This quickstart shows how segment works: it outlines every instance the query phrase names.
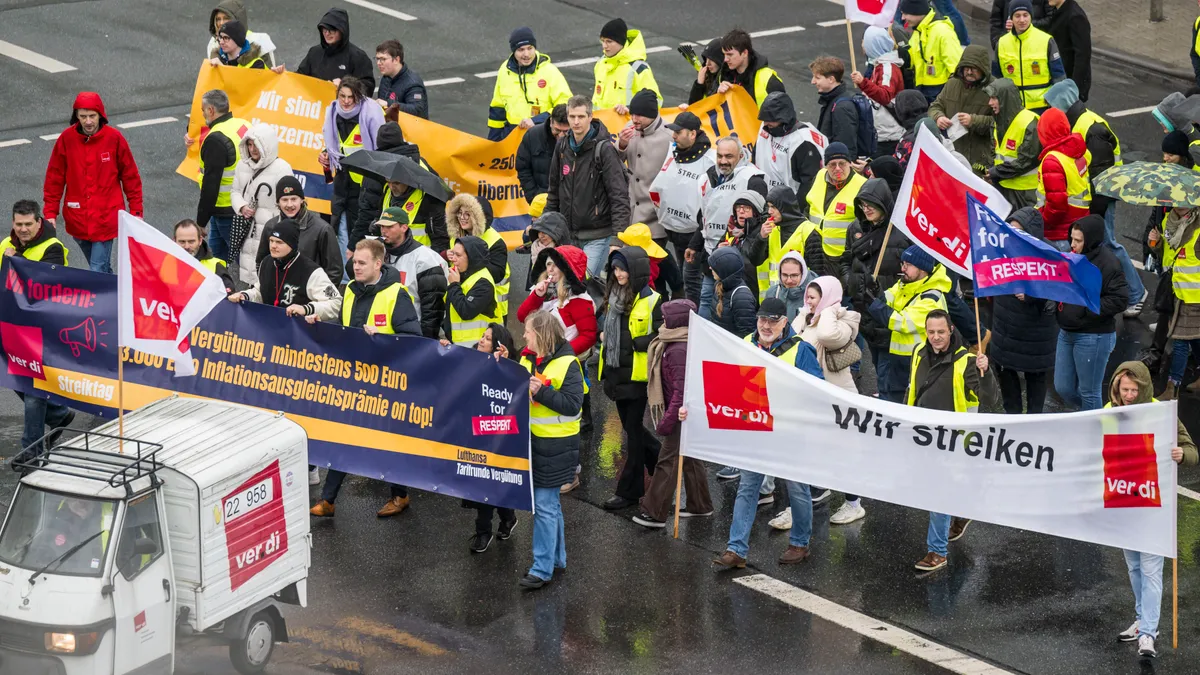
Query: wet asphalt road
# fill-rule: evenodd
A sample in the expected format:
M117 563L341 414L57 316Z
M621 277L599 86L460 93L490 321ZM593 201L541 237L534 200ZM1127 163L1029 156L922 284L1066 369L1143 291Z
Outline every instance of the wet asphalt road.
M611 514L598 507L611 493L622 459L622 432L610 403L594 398L595 425L583 454L583 486L565 499L569 570L543 591L527 594L515 585L530 561L530 522L526 513L513 538L478 556L467 552L474 514L447 498L416 492L409 512L385 522L373 516L386 497L385 486L361 478L347 481L335 519L315 522L310 607L285 609L293 642L278 646L269 672L281 675L320 673L641 673L782 672L902 675L947 671L736 583L710 569L709 560L725 548L735 484L712 482L716 516L683 522L680 541L631 523L632 511ZM867 518L848 527L827 526L840 497L817 511L812 560L795 568L775 564L787 538L765 526L786 501L778 492L775 505L762 508L751 543L750 568L731 576L763 574L918 634L1010 672L1049 674L1199 673L1200 599L1200 501L1180 500L1180 652L1170 650L1170 596L1164 602L1160 660L1144 664L1112 637L1132 619L1132 600L1120 551L978 523L952 548L950 568L920 579L910 567L924 552L925 513L866 500ZM114 124L174 115L176 122L125 130L146 181L146 219L164 227L194 212L195 185L174 173L204 34L207 5L169 0L106 0L62 3L0 0L5 38L69 63L79 70L52 75L0 57L0 141L27 138L31 143L0 148L5 180L0 183L0 203L39 194L50 144L38 138L60 130L76 90L93 88L104 94ZM651 47L710 38L737 24L753 31L800 24L807 30L757 38L754 43L780 72L804 120L817 115L806 64L819 53L846 54L844 29L817 25L840 17L842 8L824 0L802 0L786 7L764 0L724 3L709 0L661 0L657 3L526 1L516 12L505 3L379 1L419 18L407 23L352 5L352 39L367 49L393 36L405 42L409 63L430 80L462 76L463 83L429 88L434 120L482 134L492 81L472 76L496 68L512 26L533 23L541 49L558 61L595 55L598 27L617 14L644 32ZM316 35L312 26L328 5L322 0L250 0L252 28L270 33L293 68ZM1099 64L1090 107L1105 113L1154 104L1174 87L1150 77ZM1111 118L1128 157L1157 156L1161 133L1148 114ZM692 74L677 55L666 51L649 57L664 95L672 103L685 98ZM177 672L204 675L231 673L224 649L181 647ZM1149 338L1150 311L1123 324L1110 366L1137 355ZM0 395L0 457L16 452L21 415L13 395ZM1145 211L1121 207L1118 234L1140 237ZM563 69L576 92L590 87L591 67ZM1193 432L1199 432L1196 398L1185 398L1179 410ZM513 255L514 289L521 287L528 259ZM0 474L0 503L9 503L14 477ZM1181 484L1200 488L1200 470L1181 471ZM873 376L866 364L861 387L873 391ZM1137 259L1141 249L1122 238Z

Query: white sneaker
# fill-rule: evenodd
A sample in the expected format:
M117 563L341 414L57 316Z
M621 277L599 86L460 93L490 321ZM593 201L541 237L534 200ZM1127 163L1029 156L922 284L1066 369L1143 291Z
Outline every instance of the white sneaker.
M309 485L314 486L319 485L321 481L319 473L319 469L317 467L313 467L309 472Z
M1155 638L1147 634L1143 634L1138 637L1138 650L1139 656L1148 657L1157 657L1157 652L1155 648Z
M814 507L823 503L829 499L832 495L832 491L828 489L824 489L821 493L812 494L812 503Z
M848 524L865 517L866 512L859 502L851 502L847 501L831 516L830 523L838 525Z
M1136 619L1126 630L1118 634L1118 642L1130 642L1138 640L1140 634L1138 621Z
M769 526L777 530L790 531L792 527L792 515L789 507L778 513L776 517L769 521Z
M774 497L773 493L760 493L757 504L760 506L770 504L774 502Z

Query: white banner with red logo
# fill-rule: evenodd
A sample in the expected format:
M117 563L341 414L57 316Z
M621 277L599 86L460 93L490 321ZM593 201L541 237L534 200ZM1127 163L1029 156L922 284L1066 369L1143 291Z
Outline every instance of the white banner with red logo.
M901 505L1063 537L1172 557L1176 554L1176 464L1169 458L1177 433L1175 401L1069 414L1013 415L957 413L911 407L851 393L808 375L693 314L690 324L685 399L689 415L683 426L682 449L686 456Z
M921 126L916 138L902 184L896 195L891 222L915 244L919 245L951 270L965 276L971 276L970 234L968 225L967 194L971 194L1000 217L1005 219L1012 207L997 189L976 175L953 155L932 132Z
M860 22L885 28L891 24L895 15L899 0L845 0L844 4L847 20L854 22Z
M118 252L118 300L119 346L174 360L176 376L196 374L188 339L191 330L226 296L224 282L171 239L141 219L121 210L119 214Z

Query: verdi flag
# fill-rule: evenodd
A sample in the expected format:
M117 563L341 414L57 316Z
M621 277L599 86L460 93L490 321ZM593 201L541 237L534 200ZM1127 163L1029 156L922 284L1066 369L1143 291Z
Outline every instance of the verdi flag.
M979 297L1020 294L1086 307L1093 312L1099 312L1101 271L1083 255L1062 252L1028 233L1010 226L969 193L966 198L970 231L975 293Z

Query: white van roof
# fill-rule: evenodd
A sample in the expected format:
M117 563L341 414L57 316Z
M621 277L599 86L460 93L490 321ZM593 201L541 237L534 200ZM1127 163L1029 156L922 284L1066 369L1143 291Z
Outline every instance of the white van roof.
M304 429L281 413L209 399L184 398L174 395L125 414L124 424L124 451L132 463L137 457L137 444L131 441L162 444L154 458L159 465L179 472L194 481L201 491L226 479L269 464L273 456L280 455L297 440L305 437ZM23 482L37 487L104 498L123 499L127 490L108 484L109 472L96 472L97 481L45 471L36 471L26 476ZM118 440L92 435L86 441L88 449L117 454ZM85 443L83 435L64 441L61 448L84 449ZM111 420L94 431L117 436L118 420ZM129 484L135 493L148 486L149 478L144 478ZM143 444L142 453L150 452Z

